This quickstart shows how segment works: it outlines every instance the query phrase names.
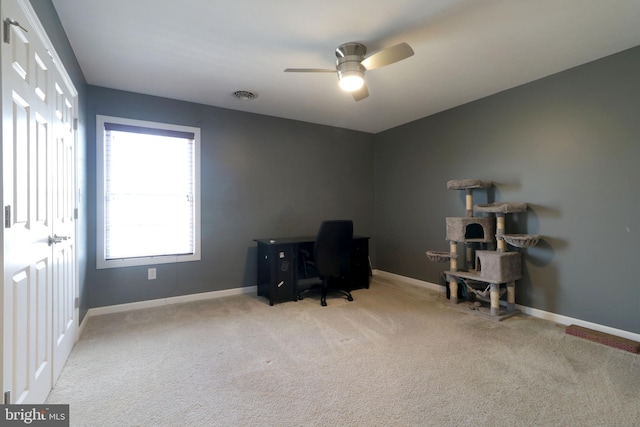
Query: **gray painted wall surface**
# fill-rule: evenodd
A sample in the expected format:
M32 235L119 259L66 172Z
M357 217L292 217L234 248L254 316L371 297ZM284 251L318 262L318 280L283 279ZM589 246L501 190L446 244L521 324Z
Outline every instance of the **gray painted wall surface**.
M445 189L447 180L471 178L495 181L497 187L488 194L481 191L474 192L474 204L497 201L530 203L529 212L507 217L507 232L539 234L544 237L538 246L524 250L524 279L516 284L516 303L640 334L640 285L636 269L639 255L640 227L638 223L640 167L640 46L620 53L379 134L375 135L376 268L425 281L441 283L440 273L449 265L427 261L425 250L449 250L445 237L445 216L465 216L464 192Z
M90 307L95 307L256 285L256 248L254 238L280 237L315 234L323 219L354 219L355 234L369 235L373 234L373 135L360 132L253 114L96 87L88 86L87 128L89 177L89 207L88 282ZM97 114L201 127L202 261L157 265L157 280L147 280L147 266L96 270L95 265L95 199L95 118ZM140 172L144 173L144 159L140 159Z
M76 150L77 162L77 180L79 192L77 203L79 213L77 223L76 250L77 254L80 309L80 319L84 318L88 308L88 294L86 289L87 251L87 207L84 196L87 195L85 137L86 131L85 127L86 97L86 81L63 28L58 17L57 13L50 0L29 0L32 6L71 79L78 93L78 126Z
M525 278L517 284L517 303L640 334L640 289L633 267L638 254L638 196L640 141L640 47L375 135L361 133L93 87L88 87L50 1L30 0L80 93L79 183L81 192L78 245L82 317L88 308L255 284L255 251L252 238L314 233L320 220L330 217L353 217L357 233L374 236L371 254L375 268L440 284L440 273L447 266L427 261L424 250L449 250L445 237L445 216L464 216L463 192L445 190L449 179L480 178L497 182L491 193L475 192L475 204L490 201L520 201L530 203L529 212L508 217L509 232L542 234L544 238L537 247L523 250ZM201 126L203 138L203 262L158 266L158 280L146 281L146 267L95 271L95 117L96 113ZM343 160L334 166L335 155Z

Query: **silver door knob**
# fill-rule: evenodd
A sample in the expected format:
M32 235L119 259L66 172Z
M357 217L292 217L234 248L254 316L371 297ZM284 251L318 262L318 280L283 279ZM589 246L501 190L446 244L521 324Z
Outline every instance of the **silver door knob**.
M53 237L51 236L48 237L48 245L50 246L54 244L59 243L70 238L70 236L59 236L55 234L54 235Z

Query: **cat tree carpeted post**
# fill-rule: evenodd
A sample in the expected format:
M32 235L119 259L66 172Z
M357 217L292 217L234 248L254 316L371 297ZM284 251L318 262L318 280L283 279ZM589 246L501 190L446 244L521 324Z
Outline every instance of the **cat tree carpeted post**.
M497 250L499 252L504 252L508 249L506 243L502 237L505 233L505 213L496 213L496 228Z
M507 283L507 310L510 311L514 311L516 310L515 305L515 281L511 281Z
M458 283L456 277L450 276L449 286L450 292L450 304L458 304ZM450 271L457 271L457 242L450 241Z
M474 216L473 211L473 201L472 188L466 188L466 195L465 199L466 205L466 216L468 217L472 217Z

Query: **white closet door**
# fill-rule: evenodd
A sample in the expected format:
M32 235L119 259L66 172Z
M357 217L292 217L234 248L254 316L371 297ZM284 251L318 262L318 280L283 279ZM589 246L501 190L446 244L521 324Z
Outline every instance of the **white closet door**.
M74 127L75 100L57 72L53 70L54 107L52 180L53 188L52 198L53 206L53 235L56 243L52 245L53 251L53 346L53 383L57 379L71 351L76 339L78 309L73 305L76 298L75 207L75 135Z
M2 151L3 257L3 290L0 294L2 308L2 378L3 392L10 392L10 403L43 403L55 380L54 371L59 372L75 340L76 316L74 308L75 290L75 265L73 225L67 239L52 245L51 238L57 233L67 233L69 209L73 210L73 171L75 167L73 153L73 130L64 132L62 124L73 111L65 110L62 117L58 117L57 103L69 97L46 45L42 29L27 1L2 1L2 24L7 28L2 39ZM63 224L58 232L59 217ZM67 191L61 197L59 191Z

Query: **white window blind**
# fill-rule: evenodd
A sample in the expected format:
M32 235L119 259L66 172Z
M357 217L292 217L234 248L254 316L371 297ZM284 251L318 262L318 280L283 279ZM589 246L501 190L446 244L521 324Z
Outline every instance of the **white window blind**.
M141 126L137 124L112 122L105 119L103 123L103 237L101 242L103 253L99 254L98 265L104 267L123 265L135 265L166 262L199 259L199 225L197 183L198 167L196 133L187 131L154 126Z

